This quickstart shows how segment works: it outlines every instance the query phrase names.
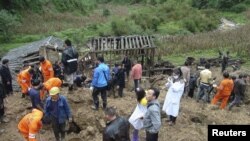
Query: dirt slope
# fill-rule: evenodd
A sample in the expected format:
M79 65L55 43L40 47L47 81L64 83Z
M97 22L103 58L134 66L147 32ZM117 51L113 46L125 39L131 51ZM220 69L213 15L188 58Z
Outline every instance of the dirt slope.
M159 134L159 141L203 141L207 140L207 124L250 124L250 110L249 112L250 105L243 105L240 107L235 107L232 111L220 110L211 110L208 104L198 103L193 99L188 99L184 98L181 102L180 114L179 114L176 125L171 127L167 125L166 118L162 118L162 127ZM63 87L62 94L68 97L69 102L72 109L73 116L75 121L82 131L79 134L73 133L68 134L67 140L72 141L102 141L102 130L105 125L105 121L103 119L103 112L101 109L98 111L94 111L91 109L92 99L91 95L88 89L84 89L80 88L72 94L68 94L67 89ZM14 95L8 98L8 102L6 105L6 116L10 119L10 123L0 123L0 141L23 141L21 136L17 130L17 126L18 122L23 115L27 112L26 108L31 105L28 99L21 99L20 93L15 93ZM108 105L116 106L120 115L128 117L134 109L136 104L135 93L125 90L125 97L121 98L108 97ZM54 141L54 138L52 130L50 127L46 127L45 134L38 135L39 141ZM166 90L162 89L159 99L160 103L163 103L166 94ZM162 87L165 82L163 80L158 83L154 86ZM144 131L140 131L140 137L142 141L145 137ZM165 114L162 114L162 117L165 117ZM132 133L132 126L131 131Z

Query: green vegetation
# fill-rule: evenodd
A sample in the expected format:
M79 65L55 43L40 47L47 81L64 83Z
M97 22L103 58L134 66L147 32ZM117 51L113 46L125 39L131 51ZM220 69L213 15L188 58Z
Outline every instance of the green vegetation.
M0 32L2 36L2 41L4 42L8 42L11 38L13 34L13 27L17 27L20 23L18 21L17 17L6 10L1 10L0 13Z
M217 29L221 18L223 17L241 24L248 23L250 18L250 14L247 10L250 4L250 0L66 0L63 2L59 0L5 0L0 2L0 8L3 9L0 15L4 20L0 20L0 50L1 54L20 43L26 43L41 39L47 36L52 35L59 37L63 39L68 38L72 39L74 43L80 46L84 45L90 37L101 36L115 36L137 34L142 35L149 34L158 36L173 35L178 42L174 42L167 40L158 42L158 46L162 49L162 56L179 52L180 53L197 50L201 47L205 49L218 48L226 47L231 48L241 46L247 46L239 39L238 41L238 35L233 35L236 39L233 40L241 43L239 44L233 43L226 39L222 43L218 40L225 37L219 33L214 33L220 35L216 36L213 33L203 34ZM226 35L230 40L234 31ZM210 45L205 44L205 42L210 43ZM242 52L237 54L244 55ZM8 28L3 27L8 25Z

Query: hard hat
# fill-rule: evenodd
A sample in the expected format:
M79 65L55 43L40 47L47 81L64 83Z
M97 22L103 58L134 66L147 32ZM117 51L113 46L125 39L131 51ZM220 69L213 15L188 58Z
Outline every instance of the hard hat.
M52 87L49 91L50 96L56 95L56 94L60 93L60 89L57 87Z

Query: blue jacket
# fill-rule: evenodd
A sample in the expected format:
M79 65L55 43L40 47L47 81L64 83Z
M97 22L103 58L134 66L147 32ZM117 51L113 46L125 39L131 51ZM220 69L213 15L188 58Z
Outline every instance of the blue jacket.
M104 73L105 73L107 80L110 80L110 72L109 68L106 64L102 63L100 63L96 69L95 67L94 74L92 82L92 86L95 87L99 88L104 87L108 86L107 85L107 82L105 78Z
M40 98L40 92L39 94L40 91L34 88L31 88L28 92L29 95L31 100L32 106L32 108L37 108L37 105L39 105L43 108L44 108L43 105L43 104Z
M61 123L65 123L67 119L68 120L71 116L71 112L68 104L65 97L61 95L59 95L58 103L57 107L58 105L58 122ZM52 116L51 112L52 106L51 108L52 104L51 97L49 97L46 99L45 112L45 116L49 117Z

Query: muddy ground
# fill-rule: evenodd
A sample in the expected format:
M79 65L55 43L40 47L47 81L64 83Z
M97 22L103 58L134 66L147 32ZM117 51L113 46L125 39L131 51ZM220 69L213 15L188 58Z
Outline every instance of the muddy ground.
M231 111L214 109L213 111L208 104L198 103L193 99L187 98L183 98L181 101L180 113L178 117L176 125L172 126L168 126L164 112L162 115L162 126L159 135L159 141L203 141L207 140L207 125L212 124L250 124L250 105L244 104L240 107L236 107ZM70 133L66 136L68 141L102 141L102 130L105 125L105 122L103 118L103 112L100 108L98 112L91 109L92 99L90 92L87 88L80 88L71 94L68 93L66 88L62 88L62 94L68 97L68 100L70 104L74 118L81 131L78 133ZM7 98L8 102L6 105L6 116L10 121L7 123L0 123L0 141L21 141L23 140L17 129L18 122L29 110L25 109L31 105L28 99L21 99L20 92ZM113 98L112 96L108 98L108 105L116 106L120 115L122 116L129 117L136 105L135 93L131 92L131 88L128 86L130 88L125 89L125 96L122 98ZM49 126L45 126L45 134L38 134L38 141L55 141L52 130ZM162 90L159 98L160 103L163 103L166 93L164 86L167 77L164 75L160 75L163 79L154 84L154 85ZM140 139L144 140L145 136L145 132L140 130ZM221 78L220 73L216 73L218 82ZM149 83L144 83L143 86L148 87ZM215 71L217 72L220 70L216 69ZM132 133L132 126L131 131Z

